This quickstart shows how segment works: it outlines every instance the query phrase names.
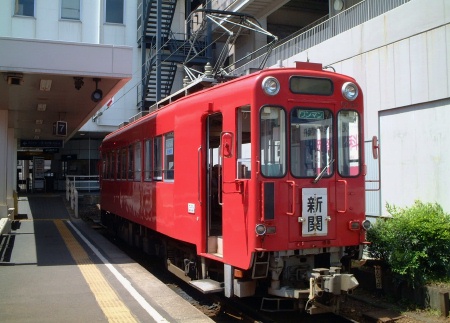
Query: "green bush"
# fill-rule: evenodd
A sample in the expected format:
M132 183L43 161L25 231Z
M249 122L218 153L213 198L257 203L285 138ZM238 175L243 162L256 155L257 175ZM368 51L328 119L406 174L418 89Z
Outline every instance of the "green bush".
M372 257L384 260L393 272L398 274L412 286L416 286L433 281L447 280L450 273L450 215L445 213L438 204L424 203L417 201L411 208L399 208L387 204L387 210L393 218L379 219L367 233L367 238L371 243L368 254Z

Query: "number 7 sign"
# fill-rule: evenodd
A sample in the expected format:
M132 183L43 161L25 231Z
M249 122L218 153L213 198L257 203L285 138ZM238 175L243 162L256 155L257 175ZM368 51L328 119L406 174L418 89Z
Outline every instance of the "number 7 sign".
M57 121L57 122L53 124L54 128L53 131L55 135L60 136L67 136L67 122L65 121Z

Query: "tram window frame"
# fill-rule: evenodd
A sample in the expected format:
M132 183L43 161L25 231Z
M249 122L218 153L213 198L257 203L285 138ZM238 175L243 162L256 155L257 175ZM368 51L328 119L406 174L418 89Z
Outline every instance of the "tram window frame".
M164 166L163 171L164 181L173 182L174 180L174 135L173 131L168 133L164 134Z
M288 143L287 138L287 114L285 108L281 106L271 105L265 105L260 108L259 115L259 124L260 128L259 139L260 161L261 174L267 178L281 178L286 176L287 172L287 148ZM271 109L278 109L279 114L275 119ZM277 126L271 125L270 120L279 120ZM279 162L275 162L277 158Z
M105 175L104 179L110 179L111 160L110 153L111 152L107 152L106 155L106 162L105 171Z
M162 181L162 170L163 172L162 163L162 136L158 136L154 138L153 147L153 180L156 181Z
M106 157L107 155L107 168L106 177L107 179L111 179L112 177L112 151L108 151Z
M121 177L120 179L122 180L126 180L127 178L127 147L125 147L120 150L121 167L120 171Z
M117 162L116 171L116 180L121 180L122 178L122 164L121 153L121 149L117 149L117 155L116 164Z
M343 177L350 178L359 176L361 173L362 162L361 153L361 117L359 112L355 110L342 110L338 112L336 117L337 121L337 159L338 157L337 165L337 169L340 176ZM350 126L348 129L349 131L347 136L343 136L342 133L343 124L339 121L343 113L347 113L349 112L355 114L357 121L356 128L356 132L357 138L353 142L357 148L353 150L353 154L357 153L357 158L351 158L352 152L350 149ZM359 164L352 169L351 163L356 163ZM352 173L355 169L357 169L357 173ZM347 138L346 143L344 143L345 138Z
M153 169L152 164L153 160L152 155L153 157L153 140L154 139L150 138L145 140L144 145L144 181L152 181L153 177Z
M134 181L141 181L142 169L142 143L143 142L139 141L134 144L133 148L134 158Z
M251 149L251 108L249 104L240 107L236 110L237 118L236 116L237 124L237 179L250 179L251 177L252 158Z
M101 172L100 176L101 174L102 179L106 179L107 177L107 157L108 157L106 153L107 152L103 152L101 156L102 156L101 161L102 159L102 165Z
M128 156L127 161L127 165L128 171L127 178L129 181L134 179L134 144L133 144L127 147L127 154Z
M111 168L110 179L114 180L117 179L117 155L116 150L113 150L111 153Z
M334 162L334 151L335 133L334 124L335 116L331 110L325 107L321 107L295 106L290 113L290 170L293 177L300 178L316 178L323 169L329 164L327 169L323 176L325 178L331 177L335 171ZM309 129L317 128L324 128L326 126L330 127L327 140L326 136L322 139L322 129L320 132L320 157L317 154L317 150L314 149L314 142L317 146L317 141L314 137L313 131L309 131ZM294 119L297 119L301 122L295 123L299 125L298 138L294 134ZM322 147L325 147L325 154L327 147L331 150L328 155L323 156L323 152ZM303 119L298 113L303 110L306 114ZM294 156L299 156L298 162L294 162ZM298 151L295 151L294 146L298 144ZM318 157L320 161L320 165L316 165ZM319 113L311 116L309 114L314 112ZM302 136L307 136L312 138L302 138ZM295 112L298 116L293 116ZM302 123L301 120L307 120ZM326 156L327 159L321 158ZM320 113L324 113L321 117ZM328 139L328 147L326 142ZM310 167L306 166L310 164Z

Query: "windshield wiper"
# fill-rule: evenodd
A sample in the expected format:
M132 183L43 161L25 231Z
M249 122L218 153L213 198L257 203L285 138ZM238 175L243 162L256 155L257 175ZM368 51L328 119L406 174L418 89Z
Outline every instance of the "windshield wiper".
M317 176L314 180L313 182L314 184L316 183L321 179L325 172L332 164L335 160L336 159L332 159L323 169Z

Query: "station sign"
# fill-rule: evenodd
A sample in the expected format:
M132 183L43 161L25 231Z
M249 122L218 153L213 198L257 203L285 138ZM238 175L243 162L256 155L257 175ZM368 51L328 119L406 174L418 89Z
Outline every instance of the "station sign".
M53 134L57 136L67 136L67 122L65 121L58 121L54 123L53 124Z
M21 140L19 145L23 148L62 148L63 146L63 141L61 140Z

